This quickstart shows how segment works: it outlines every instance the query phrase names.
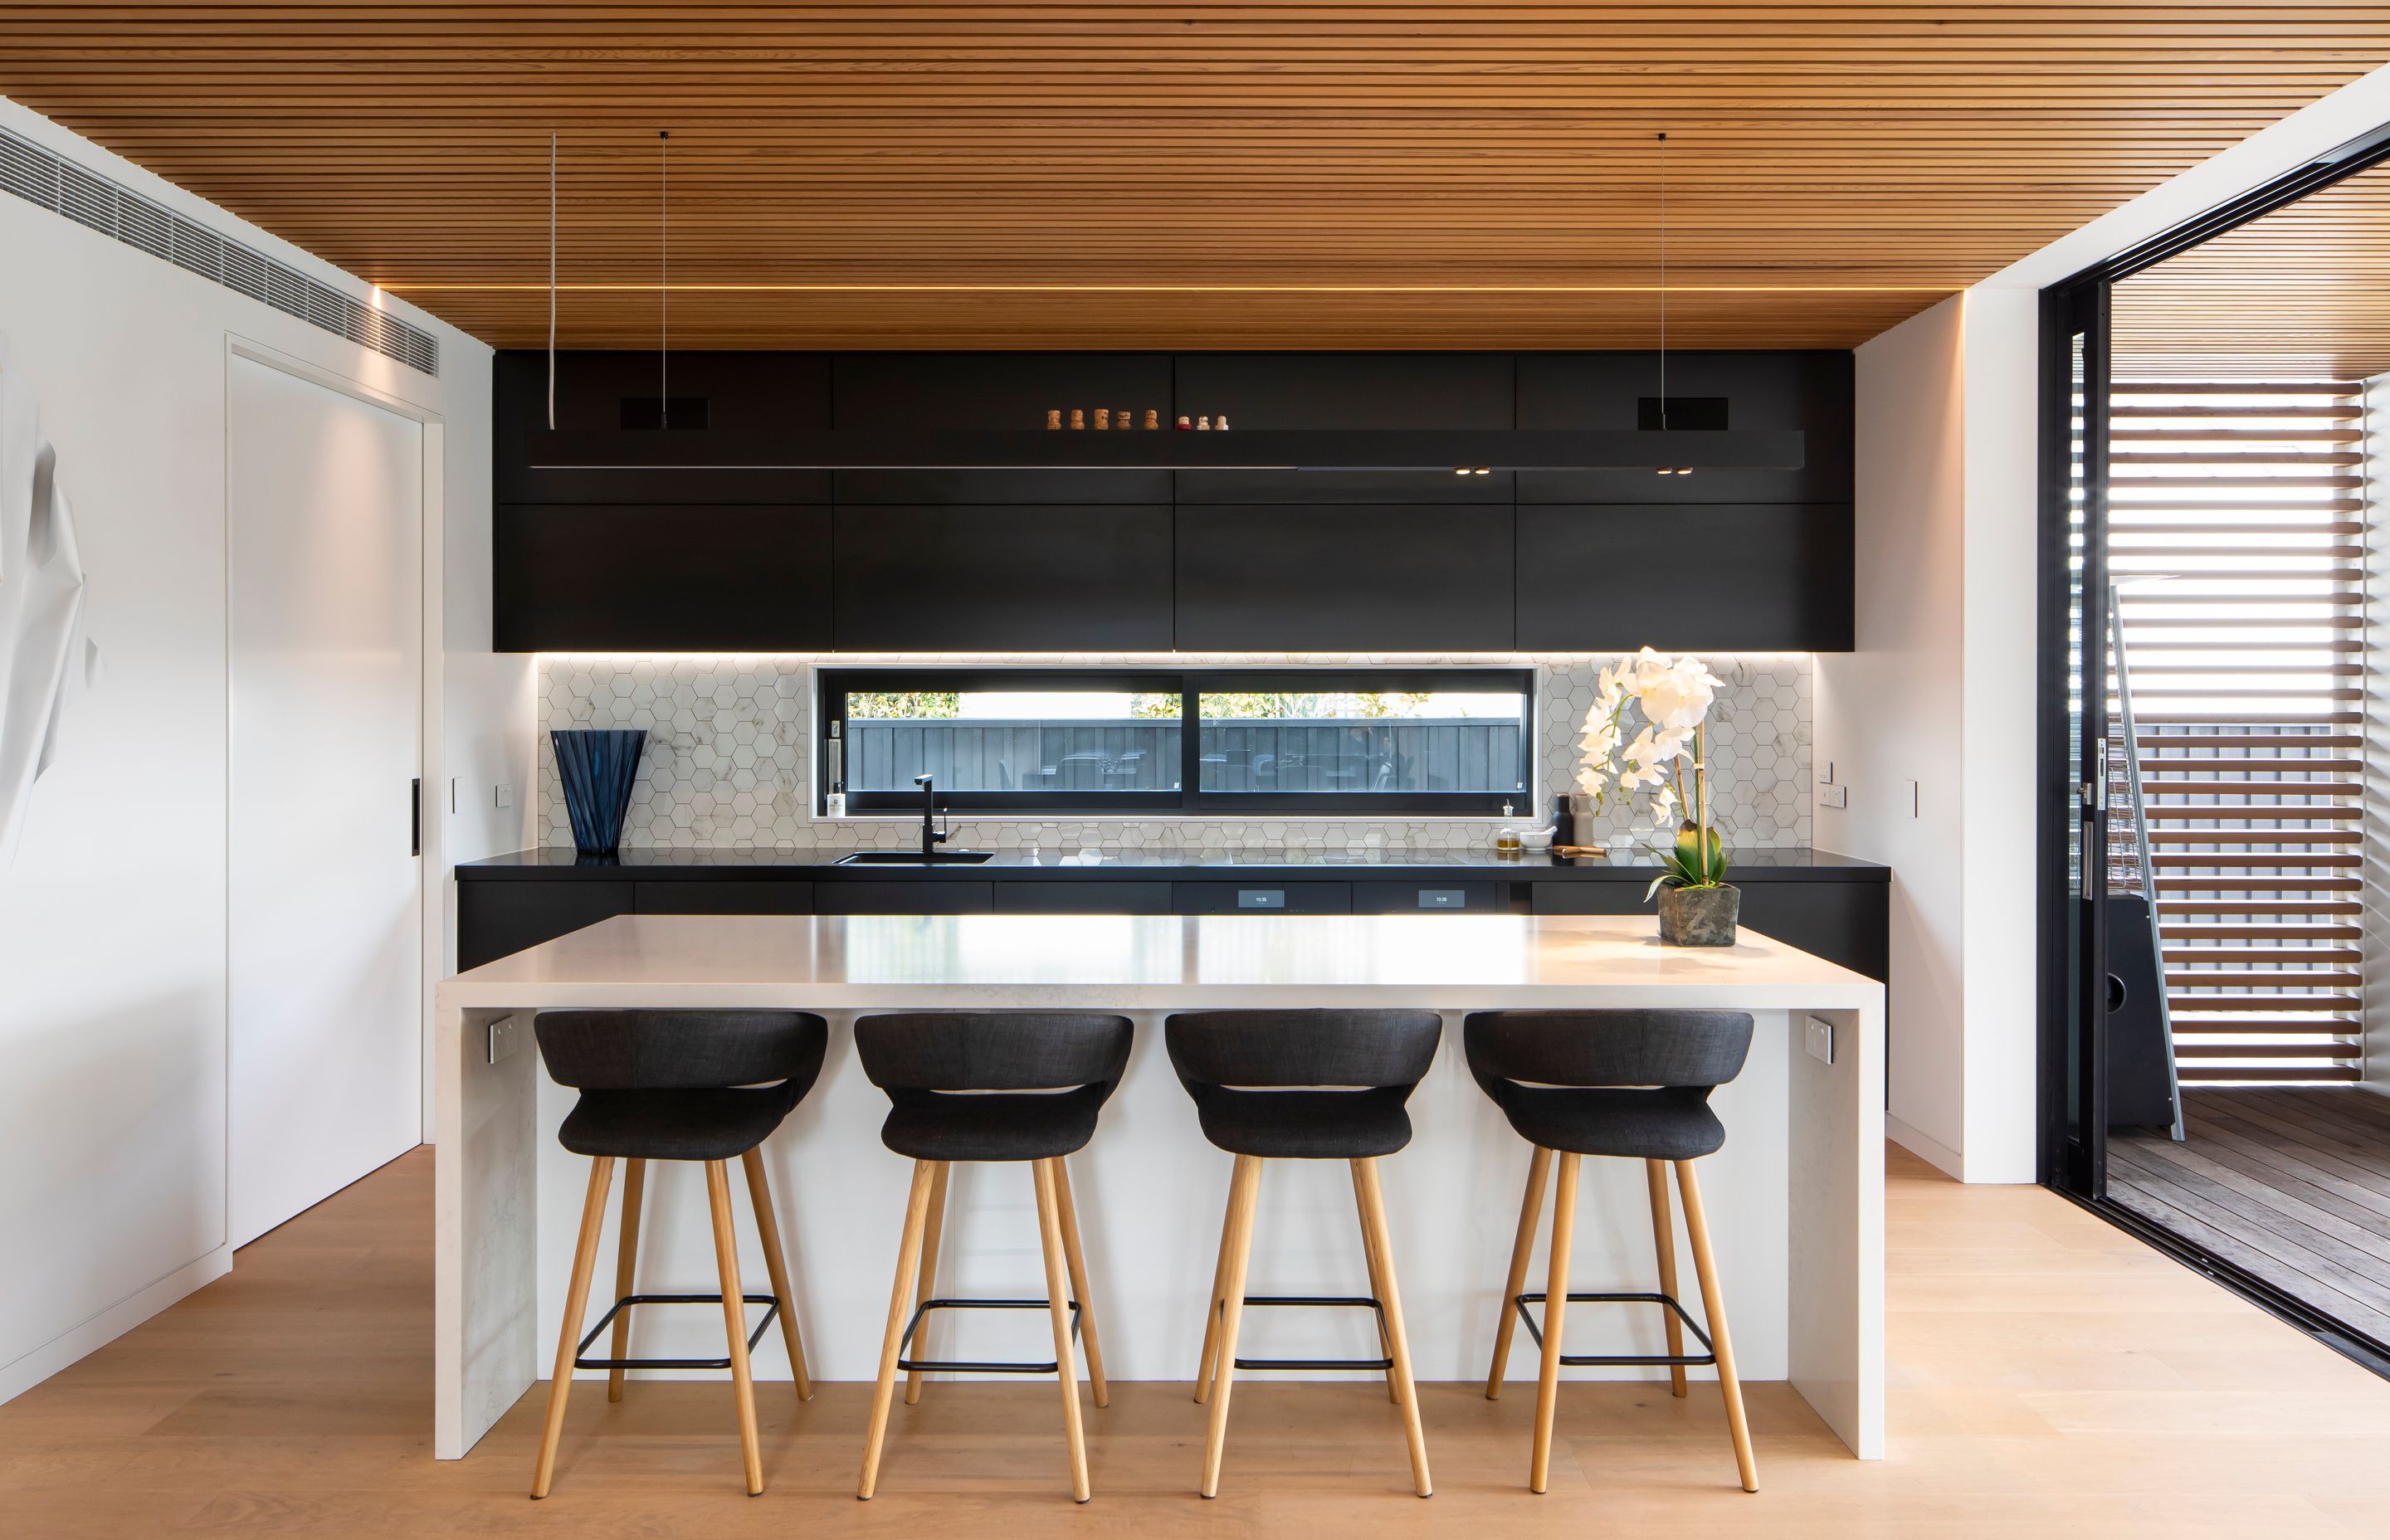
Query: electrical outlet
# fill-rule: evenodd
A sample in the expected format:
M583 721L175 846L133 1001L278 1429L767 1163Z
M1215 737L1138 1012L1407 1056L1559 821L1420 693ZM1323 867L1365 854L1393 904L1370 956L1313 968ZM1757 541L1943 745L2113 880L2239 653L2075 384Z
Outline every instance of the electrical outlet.
M1809 1056L1822 1063L1831 1066L1833 1062L1833 1033L1831 1023L1812 1016L1805 1019L1805 1047Z
M490 1023L487 1030L487 1057L489 1064L495 1065L513 1056L520 1048L520 1033L515 1016L507 1016Z
M510 784L499 783L495 787L495 806L500 809L508 809L513 805L513 791Z
M1840 786L1826 786L1819 790L1818 802L1820 806L1832 809L1845 809L1848 805L1848 788Z
M1920 816L1920 783L1912 778L1901 782L1901 805L1907 817L1913 818Z

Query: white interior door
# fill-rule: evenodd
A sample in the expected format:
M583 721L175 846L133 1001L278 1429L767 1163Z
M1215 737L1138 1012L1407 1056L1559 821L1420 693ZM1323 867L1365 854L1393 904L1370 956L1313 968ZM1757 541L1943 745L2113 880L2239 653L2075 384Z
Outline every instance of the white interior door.
M413 786L420 772L424 427L415 419L237 355L229 363L228 460L231 704L229 955L231 1242L243 1244L420 1142L422 894Z

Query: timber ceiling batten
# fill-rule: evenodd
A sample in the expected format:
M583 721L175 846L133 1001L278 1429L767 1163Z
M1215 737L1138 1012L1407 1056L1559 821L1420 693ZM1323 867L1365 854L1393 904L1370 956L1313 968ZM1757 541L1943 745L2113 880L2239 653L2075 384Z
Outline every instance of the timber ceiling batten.
M681 346L1649 347L1655 341L1652 132L1670 130L1670 343L1676 347L1850 346L2390 58L2390 5L2207 4L1259 5L273 4L224 0L212 5L10 5L0 44L0 92L501 346L546 340L545 138L572 143L574 197L560 212L562 346L646 346L656 338L654 124L674 124L672 326Z

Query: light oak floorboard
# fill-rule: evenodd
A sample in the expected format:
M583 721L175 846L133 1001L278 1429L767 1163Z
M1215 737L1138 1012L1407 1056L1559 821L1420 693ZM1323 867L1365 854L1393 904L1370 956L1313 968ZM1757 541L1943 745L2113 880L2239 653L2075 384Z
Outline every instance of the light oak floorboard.
M1562 1385L1548 1496L1523 1490L1535 1396L1484 1400L1483 1381L1418 1386L1437 1495L1414 1497L1398 1413L1375 1381L1304 1384L1259 1375L1237 1383L1233 1468L1214 1503L1194 1495L1208 1415L1182 1383L1114 1383L1111 1408L1086 1420L1095 1503L1081 1509L1060 1488L1053 1383L957 1382L894 1414L879 1498L854 1502L854 1459L872 1387L823 1383L814 1403L766 1392L757 1407L769 1492L742 1494L725 1378L643 1381L619 1405L589 1393L570 1403L554 1495L535 1504L523 1495L546 1391L536 1385L463 1462L430 1458L431 1153L395 1162L239 1252L233 1274L0 1409L0 1533L52 1540L220 1533L379 1540L523 1535L769 1537L919 1534L1295 1535L1310 1540L1474 1534L1479 1540L1640 1533L1802 1537L2376 1536L2390 1504L2390 1386L2070 1203L2032 1188L1961 1187L1895 1149L1889 1190L1890 1459L1857 1463L1784 1383L1744 1386L1767 1490L1754 1497L1737 1490L1715 1382L1697 1377L1679 1402L1665 1382ZM816 1330L876 1330L866 1321L816 1323Z

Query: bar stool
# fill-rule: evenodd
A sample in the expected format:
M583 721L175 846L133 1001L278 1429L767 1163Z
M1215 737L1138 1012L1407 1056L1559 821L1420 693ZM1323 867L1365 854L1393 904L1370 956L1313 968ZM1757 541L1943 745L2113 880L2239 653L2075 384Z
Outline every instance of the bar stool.
M1055 1373L1060 1384L1074 1499L1084 1504L1091 1495L1079 1400L1073 1334L1084 1339L1095 1405L1109 1405L1098 1333L1064 1157L1086 1147L1124 1068L1133 1037L1130 1020L1115 1015L1021 1012L883 1013L855 1022L855 1045L865 1072L894 1104L881 1129L884 1145L915 1161L857 1496L873 1496L897 1370L907 1373L906 1404L918 1402L921 1372ZM932 1298L951 1163L957 1161L1029 1161L1038 1207L1047 1293L1042 1300ZM960 1308L1042 1308L1049 1310L1057 1358L1047 1363L925 1360L907 1356L913 1340L931 1311Z
M583 1093L558 1134L564 1149L593 1160L531 1495L544 1498L549 1491L574 1369L607 1368L609 1401L620 1401L629 1368L728 1368L732 1377L748 1493L760 1495L764 1483L749 1354L777 1316L800 1401L812 1397L777 1224L759 1147L811 1089L821 1069L828 1035L823 1017L791 1010L546 1010L533 1020L539 1047L552 1079ZM633 1291L646 1171L649 1161L699 1161L704 1164L720 1288L716 1294L641 1294ZM723 1360L627 1358L630 1309L640 1304L716 1303L724 1312L728 1346ZM615 1303L585 1335L581 1333L614 1161L627 1161L617 1254ZM730 1205L727 1161L741 1160L773 1289L770 1295L742 1293ZM610 1324L610 1357L583 1356ZM745 1304L767 1306L751 1334L744 1324Z
M1706 1104L1712 1089L1740 1073L1753 1036L1753 1017L1734 1012L1607 1009L1472 1012L1465 1020L1465 1051L1472 1075L1534 1148L1486 1390L1488 1400L1498 1398L1516 1320L1524 1320L1543 1354L1529 1487L1539 1495L1547 1488L1560 1367L1589 1366L1668 1367L1674 1396L1687 1395L1685 1366L1715 1365L1742 1487L1757 1492L1755 1465L1694 1162L1722 1147L1726 1129ZM1662 1290L1657 1293L1571 1293L1567 1276L1580 1160L1585 1154L1644 1161ZM1664 1307L1668 1352L1666 1355L1567 1355L1561 1351L1565 1307L1577 1303L1649 1303ZM1704 1333L1677 1301L1676 1258L1663 1161L1675 1168L1709 1329ZM1523 1293L1548 1174L1556 1150L1560 1158L1547 1292ZM1687 1355L1682 1332L1690 1328L1706 1352ZM1547 1306L1540 1331L1527 1307Z
M1404 1103L1431 1066L1442 1030L1437 1013L1413 1010L1265 1009L1173 1014L1166 1021L1167 1049L1210 1143L1237 1156L1212 1290L1195 1400L1212 1402L1201 1494L1216 1496L1235 1370L1365 1369L1385 1372L1391 1399L1401 1407L1417 1495L1427 1498L1433 1491L1376 1161L1407 1147L1412 1129ZM1343 1159L1350 1163L1371 1292L1368 1297L1245 1296L1261 1168L1271 1159ZM1247 1306L1363 1306L1375 1312L1385 1355L1365 1360L1246 1360L1235 1356L1243 1309Z

